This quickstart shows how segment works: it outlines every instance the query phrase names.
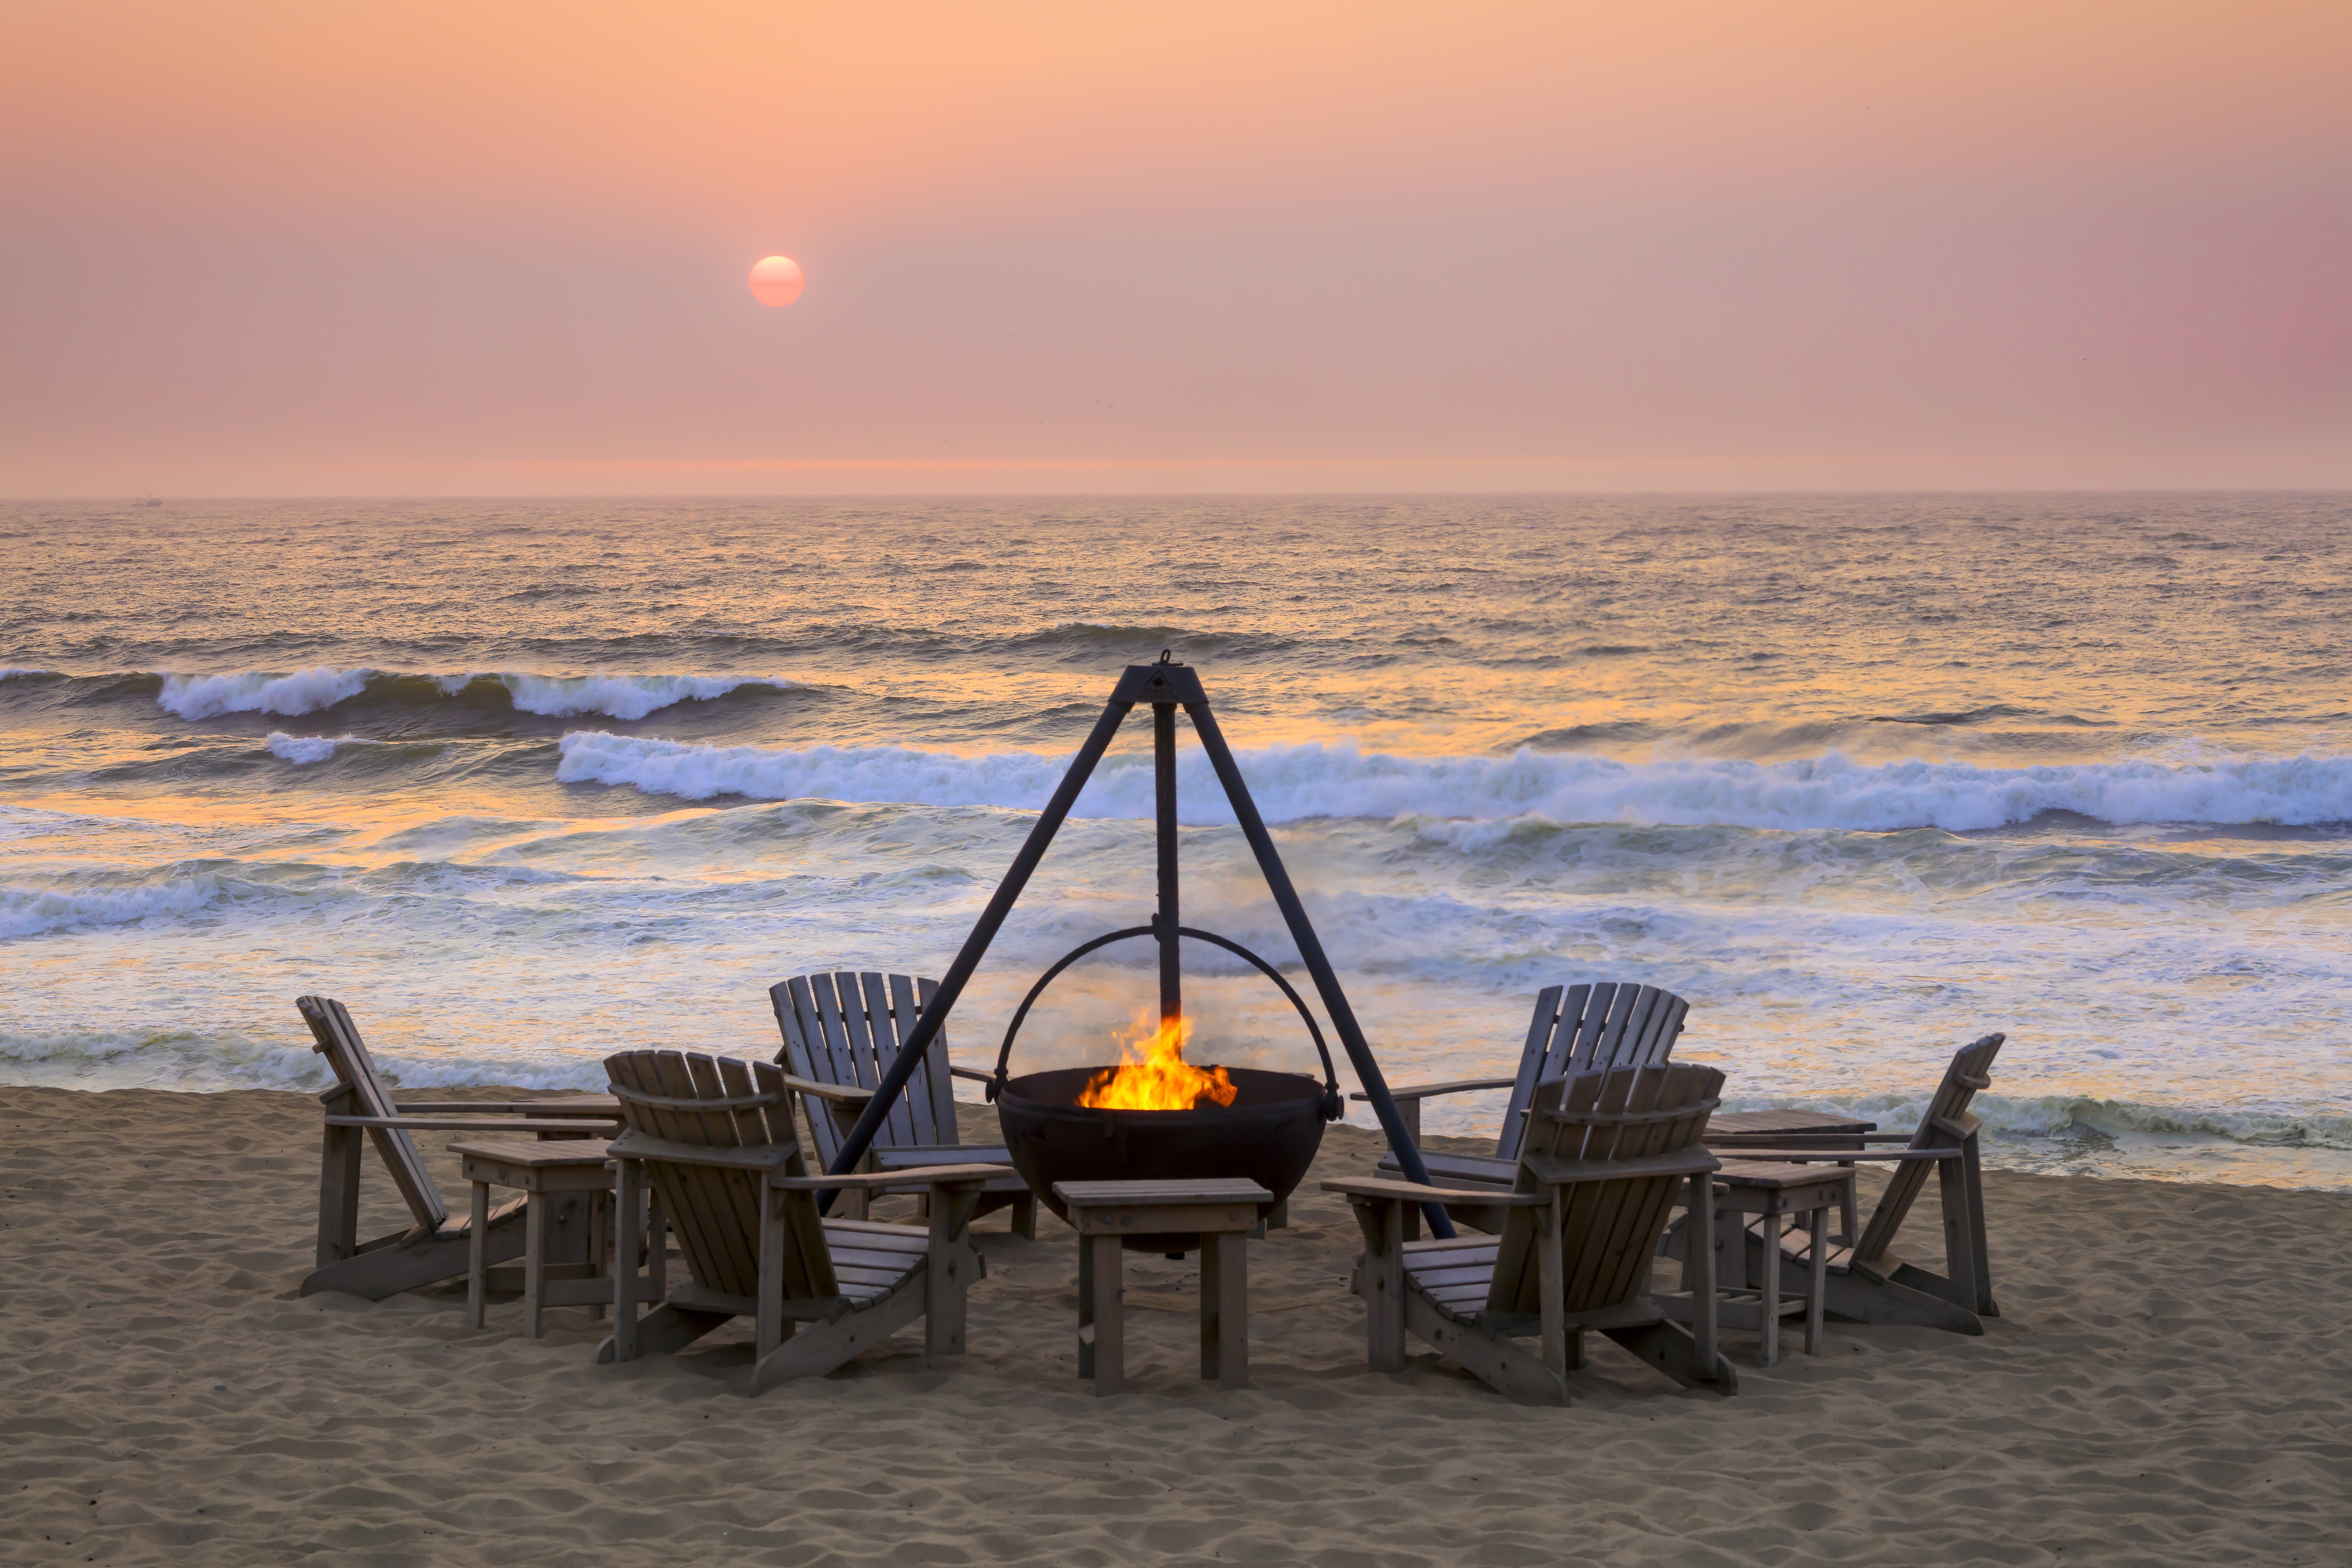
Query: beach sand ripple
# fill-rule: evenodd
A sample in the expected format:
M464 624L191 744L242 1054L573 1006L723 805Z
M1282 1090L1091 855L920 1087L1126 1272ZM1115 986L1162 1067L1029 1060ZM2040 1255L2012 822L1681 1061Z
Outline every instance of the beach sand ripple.
M834 1375L742 1400L749 1336L731 1330L698 1353L600 1370L588 1363L603 1326L571 1309L534 1344L507 1306L471 1334L449 1289L375 1302L292 1294L309 1264L316 1199L317 1101L291 1093L84 1092L0 1088L0 1559L13 1563L258 1563L320 1556L340 1564L737 1563L787 1565L1265 1562L1348 1568L1395 1565L2344 1563L2352 1506L2352 1197L2305 1192L1988 1173L1994 1270L2006 1313L1983 1338L1832 1325L1825 1355L1759 1369L1746 1336L1729 1337L1744 1390L1734 1401L1681 1393L1599 1341L1569 1410L1520 1410L1426 1352L1393 1379L1363 1371L1360 1308L1344 1292L1356 1235L1343 1206L1305 1192L1289 1229L1251 1247L1254 1390L1221 1395L1194 1377L1193 1268L1155 1258L1130 1262L1131 1393L1099 1401L1074 1376L1075 1246L1050 1218L1034 1244L984 1226L992 1277L974 1291L970 1355L931 1363L907 1331ZM1328 1133L1317 1177L1367 1166L1373 1138L1344 1127ZM376 1235L403 1218L373 1163L362 1224ZM460 1193L438 1138L425 1141L453 1205ZM1915 1219L1916 1250L1935 1252L1933 1205Z

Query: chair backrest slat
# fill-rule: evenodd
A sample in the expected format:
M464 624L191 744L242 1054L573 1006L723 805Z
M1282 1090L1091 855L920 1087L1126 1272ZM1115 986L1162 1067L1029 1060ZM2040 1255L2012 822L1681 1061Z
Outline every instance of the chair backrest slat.
M807 1174L806 1161L800 1155L782 1071L773 1064L736 1062L675 1051L630 1051L606 1058L605 1065L627 1127L655 1138L695 1147L784 1150L784 1174ZM646 1163L689 1268L699 1284L723 1293L746 1296L757 1293L761 1178L756 1172L651 1159ZM789 1299L824 1298L839 1294L820 1217L808 1193L785 1194L784 1290ZM742 1103L761 1095L770 1099L766 1105ZM647 1103L632 1096L650 1096L667 1103ZM692 1109L695 1101L712 1102L708 1110Z
M935 980L899 974L841 972L796 975L770 989L784 1041L778 1059L790 1071L820 1082L868 1089L877 1087L939 989ZM875 1147L951 1146L959 1142L946 1030L940 1031L873 1139ZM811 1132L820 1164L830 1169L839 1151L841 1133L829 1116L813 1107Z
M344 1005L331 998L307 994L297 999L297 1005L313 1034L316 1050L325 1056L339 1082L351 1090L358 1114L385 1119L396 1115L394 1102ZM403 1198L420 1226L437 1231L448 1219L448 1214L407 1130L397 1128L371 1128L366 1131Z
M809 976L797 976L771 987L771 997L784 1044L777 1060L788 1073L817 1082L836 1082L825 1048ZM809 1129L818 1163L829 1169L841 1140L839 1129L820 1106L810 1106Z
M1717 1069L1690 1065L1632 1066L1578 1074L1539 1085L1531 1109L1526 1154L1607 1163L1678 1152L1699 1143L1724 1079ZM1685 1178L1667 1173L1619 1176L1596 1175L1563 1187L1559 1216L1566 1310L1591 1310L1631 1302L1647 1289L1650 1265L1678 1186ZM1489 1310L1532 1313L1540 1310L1538 1226L1545 1222L1545 1210L1513 1208L1506 1220L1487 1304ZM1531 1172L1522 1166L1517 1186L1522 1193L1544 1190ZM1632 1004L1612 1013L1631 1019Z
M1606 983L1547 987L1538 997L1496 1143L1496 1158L1516 1161L1524 1151L1528 1110L1539 1085L1579 1073L1666 1063L1681 1030L1689 1005L1675 994L1654 987Z
M2006 1037L1997 1033L1983 1037L1957 1051L1923 1115L1908 1147L1915 1149L1949 1147L1949 1135L1936 1125L1939 1121L1951 1121L1966 1114L1979 1086L1990 1083L1990 1068ZM1885 1256L1924 1188L1935 1162L1907 1161L1897 1164L1854 1250L1855 1258L1867 1263Z

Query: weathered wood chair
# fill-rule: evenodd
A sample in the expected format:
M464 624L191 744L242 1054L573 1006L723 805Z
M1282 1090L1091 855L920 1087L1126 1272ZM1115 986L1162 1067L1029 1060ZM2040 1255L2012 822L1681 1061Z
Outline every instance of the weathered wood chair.
M1420 1141L1422 1100L1453 1093L1510 1089L1494 1156L1448 1154L1423 1150L1423 1163L1433 1181L1457 1188L1508 1190L1513 1186L1533 1095L1539 1084L1579 1073L1666 1063L1689 1010L1686 1000L1652 986L1605 982L1544 988L1537 1000L1515 1077L1453 1081L1391 1089L1391 1092L1416 1144ZM1449 1205L1448 1213L1455 1221L1491 1233L1502 1227L1505 1209L1491 1204ZM1399 1172L1397 1158L1389 1152L1379 1163L1382 1173Z
M423 1163L411 1133L432 1131L589 1137L609 1136L618 1117L614 1102L603 1095L519 1101L395 1102L343 1004L331 998L305 994L296 1003L338 1082L320 1098L325 1110L316 1265L299 1289L302 1296L331 1289L378 1300L468 1272L472 1219L452 1217ZM363 1136L373 1144L415 1224L362 1243L356 1233ZM518 1197L487 1215L488 1262L507 1263L525 1251L525 1198ZM562 1213L548 1217L579 1233L555 1262L568 1265L571 1250L587 1258L587 1201L578 1194L555 1199Z
M1975 1095L1990 1085L1990 1067L2006 1037L1994 1032L1957 1051L1906 1147L1898 1150L1809 1147L1756 1150L1744 1146L1717 1149L1729 1159L1790 1162L1893 1163L1895 1168L1857 1243L1828 1247L1826 1312L1832 1317L1853 1322L1936 1327L1961 1333L1982 1333L1981 1318L2000 1316L1990 1286L1979 1143L1979 1120L1968 1111ZM1925 1187L1931 1167L1938 1178L1946 1271L1941 1277L1909 1262L1893 1251L1895 1237ZM1811 1237L1800 1229L1782 1234L1760 1221L1748 1226L1745 1243L1751 1279L1759 1277L1763 1247L1777 1241L1786 1260L1809 1264ZM1667 1239L1668 1255L1681 1254L1684 1232L1679 1224ZM1903 1142L1902 1135L1867 1138L1865 1143Z
M780 982L769 992L784 1043L776 1061L785 1069L787 1085L802 1097L817 1164L827 1169L936 989L937 981L901 974L814 972ZM989 1074L949 1063L946 1030L940 1030L870 1146L860 1169L885 1173L950 1163L984 1163L1003 1168L982 1191L980 1214L1009 1207L1012 1230L1033 1239L1036 1232L1036 1201L1003 1145L961 1145L950 1080L956 1076L985 1083ZM868 1193L844 1192L845 1216L864 1218ZM877 1188L877 1192L916 1192L919 1184Z
M1403 1369L1408 1330L1518 1404L1568 1404L1568 1373L1582 1365L1584 1332L1600 1331L1677 1383L1728 1394L1737 1392L1737 1373L1717 1349L1712 1253L1705 1250L1684 1272L1691 1329L1674 1322L1650 1284L1654 1258L1677 1190L1687 1185L1693 1208L1711 1223L1714 1159L1702 1142L1707 1117L1717 1103L1724 1075L1707 1067L1670 1065L1583 1073L1535 1085L1512 1193L1498 1197L1377 1177L1325 1182L1323 1189L1348 1195L1367 1240L1354 1289L1366 1301L1369 1359L1376 1372ZM1405 1220L1417 1204L1457 1198L1502 1206L1507 1217L1494 1239L1408 1240ZM1512 1342L1532 1336L1538 1342L1532 1355Z
M756 1394L787 1379L825 1373L919 1316L926 1320L926 1354L960 1354L965 1346L965 1291L985 1270L968 1232L971 1216L996 1168L977 1163L833 1176L811 1173L798 1142L783 1074L777 1067L671 1051L632 1051L605 1059L626 1126L609 1151L617 1163L618 1252L625 1259L642 1248L643 1184L653 1183L692 1279L669 1284L667 1298L640 1320L634 1269L615 1271L614 1333L598 1347L599 1363L676 1352L737 1315L755 1319L755 1357L748 1392ZM815 1204L819 1190L918 1186L929 1197L927 1226L822 1218Z

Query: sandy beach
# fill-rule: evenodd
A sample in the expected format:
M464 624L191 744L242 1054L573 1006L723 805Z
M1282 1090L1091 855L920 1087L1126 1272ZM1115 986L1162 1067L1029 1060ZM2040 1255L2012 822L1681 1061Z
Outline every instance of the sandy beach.
M1424 1352L1396 1379L1364 1371L1359 1309L1344 1291L1355 1227L1312 1181L1369 1163L1372 1135L1334 1128L1289 1229L1251 1247L1255 1388L1222 1396L1192 1376L1192 1270L1154 1258L1130 1264L1131 1393L1099 1401L1074 1377L1072 1234L1047 1218L1031 1244L982 1221L991 1277L974 1290L970 1355L928 1363L908 1332L833 1376L742 1399L748 1340L730 1331L699 1353L611 1369L589 1364L601 1328L583 1310L555 1311L547 1338L528 1342L510 1307L474 1334L447 1288L379 1302L294 1295L313 1246L318 1107L303 1094L8 1089L0 1089L0 1550L9 1563L593 1563L615 1560L744 1563L1297 1562L1315 1564L2343 1563L2352 1521L2352 1196L2305 1192L1988 1173L1995 1278L2005 1315L1982 1338L1832 1325L1824 1355L1759 1369L1747 1336L1730 1336L1740 1396L1686 1395L1598 1341L1569 1410L1521 1410ZM399 1221L389 1184L371 1163L364 1225ZM437 1178L457 1193L452 1161L429 1139Z

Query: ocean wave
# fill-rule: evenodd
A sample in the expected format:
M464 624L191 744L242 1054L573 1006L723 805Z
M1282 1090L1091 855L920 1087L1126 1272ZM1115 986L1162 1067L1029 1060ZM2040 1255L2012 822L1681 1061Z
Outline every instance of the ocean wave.
M271 731L266 742L267 749L274 754L299 766L330 759L339 744L353 742L354 738L298 737L280 731Z
M183 720L196 721L250 711L295 718L363 698L385 704L428 706L444 700L473 700L479 696L502 698L514 710L550 718L594 714L630 722L683 701L711 701L744 689L789 689L798 683L778 677L667 674L551 675L527 672L422 674L323 666L288 673L256 671L215 675L106 676L83 678L107 692L152 689L156 703ZM37 676L53 672L11 669L10 675Z
M154 884L110 887L47 887L0 886L0 941L95 926L136 924L183 918L204 909L224 891L221 876L211 871Z
M166 675L156 699L159 705L181 718L193 721L241 712L262 712L293 717L341 702L360 694L373 672L363 669L341 670L323 666L280 676L258 672L207 676Z
M1885 831L1928 826L1968 832L2027 822L2046 813L2069 813L2111 824L2318 825L2352 821L2352 758L2236 759L2170 765L2149 762L1998 768L1950 762L1857 763L1838 752L1776 764L1716 758L1632 763L1597 755L1519 751L1511 756L1406 757L1363 752L1344 744L1307 743L1241 752L1240 762L1260 812L1270 821L1370 816L1613 822L1649 826ZM1063 774L1069 759L1019 752L973 757L899 748L824 746L798 750L693 744L590 731L563 736L557 777L696 800L722 796L1039 809ZM1073 815L1147 819L1154 813L1152 773L1148 757L1118 755L1097 767ZM1202 826L1234 820L1203 754L1195 748L1179 754L1181 818Z
M2318 1110L2293 1112L2260 1108L2167 1105L2127 1100L2069 1094L2028 1095L1979 1094L1969 1108L1993 1139L2054 1139L2091 1133L2108 1139L2210 1140L2253 1148L2352 1151L2352 1116ZM1905 1135L1914 1131L1930 1099L1927 1094L1864 1093L1780 1100L1774 1103L1869 1117L1887 1131ZM1766 1108L1728 1097L1726 1110Z
M544 716L568 716L598 713L624 721L640 720L652 712L685 700L709 701L750 686L788 689L795 683L772 678L675 676L590 676L565 678L509 674L499 678L508 687L517 710Z

